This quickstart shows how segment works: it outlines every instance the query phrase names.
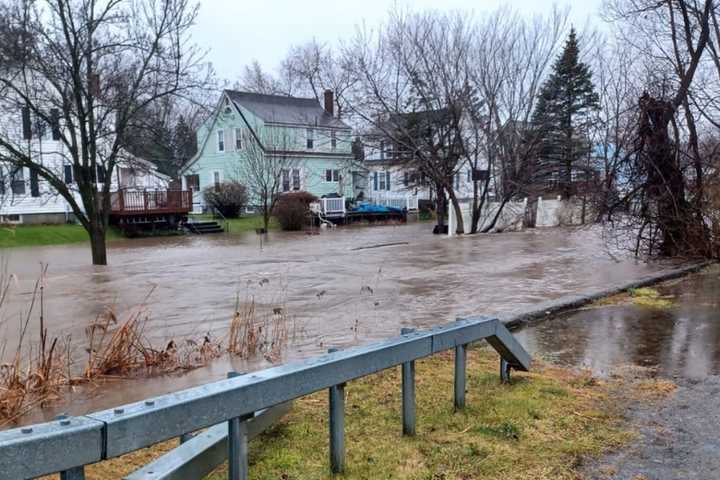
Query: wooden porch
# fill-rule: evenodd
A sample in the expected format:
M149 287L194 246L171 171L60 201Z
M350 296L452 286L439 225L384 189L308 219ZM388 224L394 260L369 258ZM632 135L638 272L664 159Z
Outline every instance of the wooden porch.
M187 215L192 209L192 191L171 190L151 191L136 191L120 190L111 194L111 215L116 216L162 215Z

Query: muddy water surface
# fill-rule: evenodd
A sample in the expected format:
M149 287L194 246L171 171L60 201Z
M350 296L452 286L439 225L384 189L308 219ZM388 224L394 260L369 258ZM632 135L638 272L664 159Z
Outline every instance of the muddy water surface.
M597 375L608 375L615 367L634 365L651 369L651 373L681 380L701 380L709 376L720 374L720 268L713 267L705 271L658 287L659 292L673 302L669 308L654 308L638 305L618 305L584 309L517 332L516 336L531 352L559 364L589 368Z
M321 353L331 346L347 346L395 335L402 326L424 327L447 322L458 316L478 314L507 314L547 300L637 278L665 267L607 255L601 237L593 230L554 229L448 239L431 235L427 224L339 229L315 235L275 233L263 242L256 234L135 240L112 243L108 267L91 267L87 246L72 246L14 249L3 252L8 269L17 279L3 313L2 335L8 346L16 343L21 312L26 310L41 263L49 264L45 290L46 323L53 335L71 335L78 359L84 355L85 328L110 304L122 319L147 298L150 314L147 333L159 342L209 331L220 338L226 331L239 294L241 301L252 296L267 310L280 306L293 318L296 333L282 361L288 361ZM170 375L159 378L117 381L79 390L66 401L37 415L48 418L60 411L79 414L223 378L229 368L246 371L266 366L262 359L249 364L222 360L182 376ZM586 348L575 348L574 363L591 354L597 341L627 337L616 333L619 310L603 319L604 330L584 329ZM539 330L537 334L526 333L523 341L538 351L562 357L556 333L549 342ZM614 347L606 346L606 356L615 355Z

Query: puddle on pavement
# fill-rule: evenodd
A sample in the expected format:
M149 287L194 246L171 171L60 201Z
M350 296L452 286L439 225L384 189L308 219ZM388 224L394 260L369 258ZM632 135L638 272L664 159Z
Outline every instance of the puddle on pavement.
M720 270L717 266L657 288L662 295L671 297L672 306L668 308L655 308L631 304L605 306L580 310L516 332L516 336L531 353L559 364L587 368L601 376L609 374L616 367L630 365L650 368L659 376L682 379L701 380L707 376L720 374Z
M181 237L121 241L111 244L108 267L91 267L87 245L11 249L1 252L8 270L16 279L2 313L1 337L10 352L17 340L21 315L26 310L42 262L49 265L45 286L45 312L50 335L71 336L76 355L81 362L85 354L85 330L108 305L113 305L119 318L123 319L153 291L148 303L151 317L145 332L162 346L168 339L211 332L218 338L226 334L238 294L252 294L263 309L281 305L293 319L298 334L287 348L282 361L290 361L323 353L331 346L347 347L397 335L401 327L425 328L468 315L501 315L531 307L536 303L642 277L666 267L608 255L602 237L593 229L552 229L456 238L433 236L427 223L398 226L342 228L311 235L300 233L273 233L262 244L256 234ZM263 360L250 362L222 359L206 367L181 375L168 375L157 378L114 381L79 389L63 401L23 419L23 423L48 419L60 412L81 414L221 379L228 370L252 371L269 365ZM617 309L602 314L602 322L588 322L575 333L563 332L569 338L586 338L572 353L558 337L539 327L536 334L524 333L525 342L536 351L580 364L590 358L595 346L608 357L619 353L608 339L608 330L637 344L653 343L638 340L650 325L661 330L658 321L648 319L646 327L629 327ZM37 338L37 322L31 323L27 336ZM381 249L366 247L395 244Z

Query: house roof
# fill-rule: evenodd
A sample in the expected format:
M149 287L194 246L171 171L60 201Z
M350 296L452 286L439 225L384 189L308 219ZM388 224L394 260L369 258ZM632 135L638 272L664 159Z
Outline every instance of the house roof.
M266 122L297 125L311 127L334 128L351 129L345 123L326 112L315 98L304 98L276 95L272 95L226 90L226 94L238 107L242 106Z

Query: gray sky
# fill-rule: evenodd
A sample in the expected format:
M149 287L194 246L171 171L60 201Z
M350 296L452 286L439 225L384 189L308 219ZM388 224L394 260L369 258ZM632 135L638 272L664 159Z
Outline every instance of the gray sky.
M446 10L459 9L477 13L494 10L501 5L507 5L528 15L545 12L555 4L572 5L572 22L581 27L594 18L602 0L574 0L570 1L532 0L417 0L409 1L375 0L202 0L200 14L194 32L194 39L200 46L209 50L208 58L213 64L220 78L234 81L238 78L243 66L256 59L267 69L274 70L285 55L291 45L303 43L314 38L322 42L334 42L338 39L352 35L356 25L364 21L369 26L379 23L385 18L388 11L394 3L417 10L432 8Z

